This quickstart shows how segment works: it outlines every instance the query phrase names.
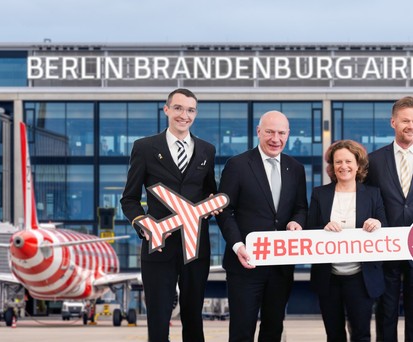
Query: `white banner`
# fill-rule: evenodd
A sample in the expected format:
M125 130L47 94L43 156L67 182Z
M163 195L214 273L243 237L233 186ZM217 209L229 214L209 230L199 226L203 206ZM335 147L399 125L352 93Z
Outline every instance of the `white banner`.
M413 225L409 227L384 227L370 233L360 229L345 229L341 232L331 232L323 230L279 231L259 231L248 234L246 241L246 249L251 258L250 263L257 266L291 264L307 264L341 262L404 260L412 259L413 253Z

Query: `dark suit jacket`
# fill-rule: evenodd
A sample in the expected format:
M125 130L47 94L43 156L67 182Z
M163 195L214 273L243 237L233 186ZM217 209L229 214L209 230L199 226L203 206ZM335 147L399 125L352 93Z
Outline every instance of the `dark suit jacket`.
M131 155L127 181L121 201L123 213L131 223L138 216L148 214L159 220L171 214L169 210L149 192L147 192L147 203L148 209L147 214L141 204L143 185L146 188L159 182L170 188L192 202L196 203L206 198L212 193L217 193L214 170L215 146L193 136L195 145L193 155L188 166L182 175L172 158L167 144L165 131L160 134L135 141ZM148 242L143 238L141 256L142 260L155 261L169 260L182 250L181 239L181 233L179 229L166 239L165 247L159 252L148 253ZM210 250L208 220L202 220L202 224L198 257L210 257Z
M308 206L306 195L306 184L305 173L303 165L285 154L281 154L281 174L282 184L278 212L276 212L272 199L270 187L261 157L257 147L228 160L222 174L219 191L227 194L231 202L217 218L218 223L226 242L226 247L223 264L224 268L228 271L240 273L245 272L257 272L258 267L253 270L247 270L243 268L232 248L236 242L244 242L248 233L255 231L263 231L286 230L286 226L289 221L297 221L304 229L306 222L306 218Z
M387 222L382 199L378 188L367 186L357 182L356 199L356 227L362 227L365 220L369 218L374 218L379 220L383 226L387 226ZM308 227L314 229L323 229L330 219L335 190L336 183L332 182L330 184L314 188L311 198L308 221ZM382 261L376 262L365 262L361 263L362 272L365 284L370 297L374 298L380 296L384 290L384 279L382 267ZM331 263L327 264L313 264L311 270L311 284L315 291L320 295L324 295L329 293L329 285L331 273Z
M401 187L397 172L393 146L393 143L369 154L369 169L366 182L380 188L388 220L389 226L393 227L400 226L410 226L413 222L413 191L411 187L407 198L405 198Z
M388 221L389 227L410 226L413 222L413 189L411 187L407 197L405 199L398 176L394 152L394 148L393 143L391 143L369 154L369 168L366 183L380 188ZM409 264L413 269L413 261L409 260Z

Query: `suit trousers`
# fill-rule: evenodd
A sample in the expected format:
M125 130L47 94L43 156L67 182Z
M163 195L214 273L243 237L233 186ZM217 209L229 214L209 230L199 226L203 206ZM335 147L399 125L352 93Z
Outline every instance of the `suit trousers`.
M377 315L380 319L376 327L378 337L377 341L393 342L397 342L398 338L397 327L400 308L400 302L401 288L403 295L403 306L405 318L405 341L413 341L413 270L407 260L403 261L387 261L383 263L386 288L385 293L382 295L377 304Z
M350 340L353 342L360 341L371 341L370 326L374 299L369 297L364 282L362 272L356 274L347 276L336 275L332 274L330 281L330 291L325 295L319 296L319 302L327 337L328 342L347 342L346 323L346 315L349 323Z
M179 284L179 296L180 314L182 325L182 334L184 342L204 341L203 329L202 310L207 279L209 271L210 262L210 258L199 258L184 265L182 254L180 256L165 262L150 262L142 260L141 266L147 314L149 342L164 342L169 341L169 325L173 308L173 304L176 294L176 285Z
M270 342L281 341L286 306L293 284L293 267L289 266L263 266L242 274L227 272L228 295L230 315L230 331L229 342L253 342L257 323L258 316L260 313L260 329L258 339L259 342ZM282 272L286 267L290 269L286 272Z

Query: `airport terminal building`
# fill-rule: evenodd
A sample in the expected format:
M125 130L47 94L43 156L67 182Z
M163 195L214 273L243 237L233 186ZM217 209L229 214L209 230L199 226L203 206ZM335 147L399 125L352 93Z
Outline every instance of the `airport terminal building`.
M358 140L370 152L393 141L393 130L390 126L391 105L399 98L413 94L413 44L141 44L55 43L45 41L41 43L0 44L0 94L1 140L2 146L0 215L3 220L21 224L23 209L17 198L21 198L20 142L18 136L18 121L24 121L28 125L30 150L39 220L61 222L67 227L100 235L98 208L116 208L114 230L116 235L132 234L128 242L116 242L115 247L120 257L122 270L138 271L140 266L139 255L140 241L122 214L119 204L128 169L129 155L133 140L160 132L168 125L163 110L167 94L177 87L190 88L199 98L199 113L191 132L216 146L216 174L217 182L227 159L257 145L256 128L260 115L269 110L280 110L290 119L290 136L285 152L305 164L308 199L313 187L330 181L325 171L323 154L333 141L344 138ZM211 262L216 265L221 263L225 243L213 221L210 230L212 249Z

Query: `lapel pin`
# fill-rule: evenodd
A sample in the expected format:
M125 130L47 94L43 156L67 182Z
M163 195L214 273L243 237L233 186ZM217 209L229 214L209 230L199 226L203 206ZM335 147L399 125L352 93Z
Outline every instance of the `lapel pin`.
M201 163L201 166L205 166L207 161L205 159L204 162Z
M158 157L161 161L163 158L163 157L159 152Z

